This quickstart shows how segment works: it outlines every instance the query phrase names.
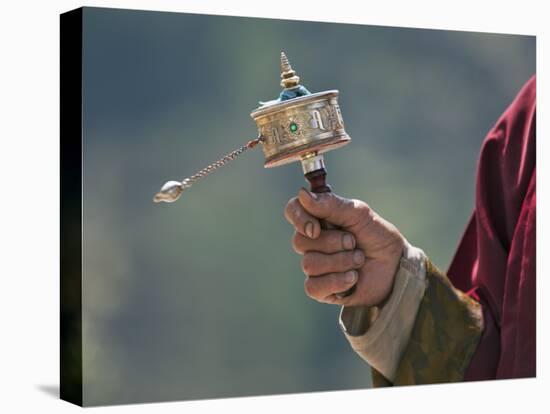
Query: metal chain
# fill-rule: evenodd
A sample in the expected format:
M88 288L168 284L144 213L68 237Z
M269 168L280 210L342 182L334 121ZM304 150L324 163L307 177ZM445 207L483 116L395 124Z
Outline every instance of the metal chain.
M254 148L259 143L264 141L264 137L260 136L257 138L250 141L245 145L233 151L217 161L200 170L196 173L180 182L174 181L170 181L166 182L153 198L153 201L157 203L162 202L166 202L170 203L176 201L181 195L184 190L192 186L195 182L211 173L234 159L249 149Z
M184 189L189 187L201 178L205 177L217 169L223 166L237 157L249 149L254 147L263 140L263 137L259 137L255 139L250 141L245 145L235 150L228 154L189 177L182 180L181 184Z

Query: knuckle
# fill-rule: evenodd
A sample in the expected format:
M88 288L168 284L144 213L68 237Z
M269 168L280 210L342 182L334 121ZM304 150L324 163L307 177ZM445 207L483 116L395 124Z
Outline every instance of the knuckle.
M352 206L353 211L355 212L356 218L354 225L351 227L361 226L365 226L373 221L374 217L374 212L367 203L361 200L356 199L352 199L350 202Z
M334 207L339 208L341 208L347 204L350 200L344 197L336 195L334 195L332 199L333 201Z
M332 214L336 215L337 214L341 214L346 203L347 199L344 198L337 195L333 195L330 199L326 199L326 204L325 208Z
M304 254L302 261L302 268L303 272L307 275L309 275L313 274L314 268L314 260L313 256L310 252L309 254Z
M301 234L297 232L295 232L292 239L292 246L294 251L299 254L303 254L304 253L303 246L303 240Z
M330 215L331 210L333 209L334 204L334 199L336 196L332 193L322 193L317 195L318 197L316 205L320 215L323 216L320 218L325 218Z
M315 293L316 291L314 282L309 277L305 279L304 284L304 290L307 296L313 298L315 297Z
M287 220L292 223L292 218L296 209L296 201L297 201L296 197L294 197L289 200L286 205L284 211L284 215Z
M356 199L350 199L350 201L354 208L361 210L370 210L370 208L367 203L362 200Z
M352 209L359 213L359 215L366 215L370 211L370 207L364 202L361 200L355 199L351 199L350 201L350 205Z

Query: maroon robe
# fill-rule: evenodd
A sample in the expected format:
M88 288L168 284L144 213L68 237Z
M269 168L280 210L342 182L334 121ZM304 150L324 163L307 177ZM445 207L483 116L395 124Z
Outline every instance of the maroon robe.
M456 287L467 292L482 304L484 319L484 329L482 337L465 375L465 380L531 377L536 376L536 134L536 77L532 76L489 133L483 143L478 164L475 203L474 211L449 269L448 276Z

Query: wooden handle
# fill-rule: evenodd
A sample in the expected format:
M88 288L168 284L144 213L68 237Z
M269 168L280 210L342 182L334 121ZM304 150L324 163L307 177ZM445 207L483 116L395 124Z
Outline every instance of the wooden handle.
M326 169L322 168L317 170L306 173L305 176L310 185L310 190L314 193L324 193L331 192L331 187L326 182L326 176L327 174ZM357 285L354 285L346 291L335 294L340 299L350 295L355 291ZM320 220L320 224L322 229L337 229L338 227L324 220Z

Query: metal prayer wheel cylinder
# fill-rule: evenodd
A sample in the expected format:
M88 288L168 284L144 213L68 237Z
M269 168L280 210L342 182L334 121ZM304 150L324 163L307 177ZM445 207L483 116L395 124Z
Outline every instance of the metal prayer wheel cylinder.
M341 147L351 141L344 128L344 123L338 103L338 90L330 90L297 97L261 106L252 112L251 116L257 124L259 135L262 139L262 145L265 158L264 166L268 168L283 165L295 161L300 161L311 154L320 154Z
M264 167L268 168L282 165L295 161L301 161L305 173L312 169L320 166L323 162L321 154L330 150L343 146L351 141L344 128L344 123L338 103L338 90L330 90L311 94L300 82L300 78L292 68L284 52L281 52L280 68L281 72L281 85L283 89L278 99L264 103L252 112L251 116L257 124L265 158ZM312 164L311 160L318 156L317 162Z
M170 181L164 184L160 191L156 193L153 199L156 202L175 202L185 190L191 187L195 182L228 163L244 152L261 144L264 154L264 167L268 168L282 165L295 161L300 161L305 178L309 183L313 192L331 192L330 186L326 182L326 170L322 153L348 144L351 140L344 128L344 123L338 102L338 90L333 90L311 93L300 82L300 78L292 68L284 52L280 53L281 84L283 88L277 99L266 102L260 102L260 106L251 113L259 132L258 137L220 159L181 181Z

